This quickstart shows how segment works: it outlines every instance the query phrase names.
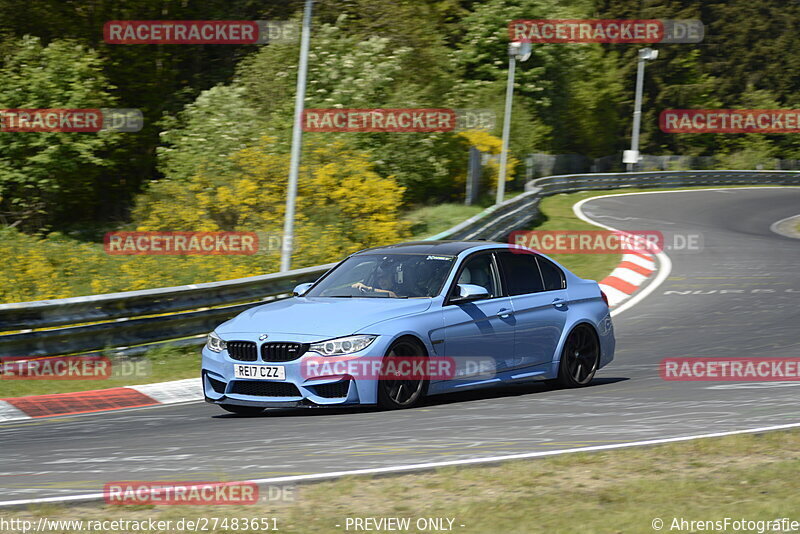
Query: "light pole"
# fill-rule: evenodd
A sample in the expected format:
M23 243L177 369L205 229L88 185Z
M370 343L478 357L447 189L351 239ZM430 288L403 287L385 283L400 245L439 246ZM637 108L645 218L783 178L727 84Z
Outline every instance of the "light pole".
M502 136L502 145L500 161L500 168L497 187L496 205L502 203L504 198L508 147L510 131L510 124L512 105L516 60L523 62L530 58L531 52L531 43L511 42L508 49L509 59L509 64L505 103L504 118Z
M658 50L650 48L644 48L639 50L638 57L637 74L635 94L635 101L633 119L633 127L631 143L631 149L623 153L623 162L627 164L627 171L632 172L636 163L639 161L639 139L641 116L641 108L643 88L643 81L645 61L650 60L655 60L658 56Z
M300 54L296 87L296 95L290 165L285 214L284 229L281 251L281 258L280 271L284 272L289 270L291 266L291 258L293 249L295 206L298 176L302 145L302 118L304 106L308 57L310 41L310 25L313 0L306 0L305 4L302 27Z

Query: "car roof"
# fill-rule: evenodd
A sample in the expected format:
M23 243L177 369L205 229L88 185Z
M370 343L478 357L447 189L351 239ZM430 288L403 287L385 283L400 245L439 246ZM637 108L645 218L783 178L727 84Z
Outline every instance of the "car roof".
M354 255L364 254L389 253L399 254L403 253L410 254L427 254L450 255L457 255L467 250L490 246L491 245L503 247L508 247L507 243L496 242L481 240L464 241L442 240L440 241L415 241L377 247L363 250L356 253Z

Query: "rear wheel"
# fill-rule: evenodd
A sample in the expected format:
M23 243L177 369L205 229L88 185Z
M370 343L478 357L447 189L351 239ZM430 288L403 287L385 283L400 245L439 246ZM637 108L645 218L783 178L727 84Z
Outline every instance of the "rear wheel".
M220 407L225 410L232 413L239 415L248 416L252 416L257 415L263 412L264 408L261 407L249 406L231 405L221 404Z
M558 378L552 382L561 387L573 388L586 386L591 382L598 368L600 357L600 347L596 334L589 325L580 325L571 331L565 343L560 360Z
M391 373L391 369L398 369L400 363L405 359L414 359L425 357L424 348L416 341L409 338L399 340L394 343L383 360L381 376L378 382L378 400L379 406L385 409L393 409L408 408L417 404L426 394L429 381L419 377L412 378Z

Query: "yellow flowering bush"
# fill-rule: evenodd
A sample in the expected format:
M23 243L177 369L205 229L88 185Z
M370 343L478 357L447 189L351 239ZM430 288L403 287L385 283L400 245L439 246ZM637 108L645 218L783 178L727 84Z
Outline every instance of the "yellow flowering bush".
M0 265L0 302L16 302L177 285L238 278L278 271L280 251L273 238L271 250L260 250L256 255L172 256L149 255L117 256L106 254L101 244L83 243L57 235L42 239L11 229L0 230L0 246L14 261ZM409 236L409 224L399 217L403 190L391 177L385 178L376 173L368 156L339 141L324 143L312 139L307 145L298 185L293 266L300 267L330 262L363 248L400 241ZM274 138L265 137L255 146L241 150L233 156L236 170L229 176L209 176L201 174L189 180L164 180L153 183L137 200L128 229L140 231L251 231L263 236L281 236L283 229L288 172L288 155L273 151Z
M486 168L490 187L496 188L499 175L500 167L499 156L502 150L502 139L495 136L484 130L466 130L457 134L465 139L469 144L484 153L499 157L489 159ZM511 181L514 177L516 168L520 161L516 158L509 154L506 165L506 182Z

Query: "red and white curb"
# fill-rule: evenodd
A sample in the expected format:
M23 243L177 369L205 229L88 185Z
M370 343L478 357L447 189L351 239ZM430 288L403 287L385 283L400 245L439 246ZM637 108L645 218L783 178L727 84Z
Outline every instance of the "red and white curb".
M635 252L623 254L622 261L609 276L598 283L608 298L612 316L618 315L640 302L659 287L668 277L672 268L671 259L662 251L654 251L652 254ZM676 191L641 192L631 193L617 193L586 198L573 205L573 213L580 219L586 223L616 232L626 233L618 229L598 222L588 217L582 210L584 204L593 200L604 198L660 193L683 192L680 190ZM652 278L647 284L644 283Z
M92 413L129 408L134 408L199 401L204 398L201 378L191 378L182 380L88 391L0 399L0 423L27 419ZM621 262L612 273L599 283L601 290L607 295L612 313L620 310L619 306L629 300L649 277L658 271L656 260L652 254L638 253L624 254Z
M5 422L45 417L84 414L113 410L198 401L204 398L201 379L191 378L182 380L88 391L9 398L0 399L0 422Z
M614 308L623 303L635 293L644 283L649 278L658 270L654 255L645 253L631 252L623 255L621 263L605 278L599 282L600 288L606 295L609 301L609 307Z
M77 415L129 408L136 408L199 401L205 398L200 377L182 380L87 391L0 399L0 423L30 419L59 416ZM621 263L604 279L599 283L603 292L607 295L612 312L620 310L619 306L629 300L645 281L657 271L657 264L654 255L638 253L623 254Z
M200 377L182 380L90 391L0 399L0 423L4 422L46 417L82 414L122 409L199 401L205 398ZM663 252L652 254L634 252L624 254L621 263L599 285L608 298L614 316L640 301L665 280L671 269L671 262ZM572 210L579 218L591 224L611 230L619 231L590 219L580 210L583 203L600 197L592 197L576 203ZM639 290L650 277L654 278L644 290ZM606 196L620 196L645 193L627 193Z

